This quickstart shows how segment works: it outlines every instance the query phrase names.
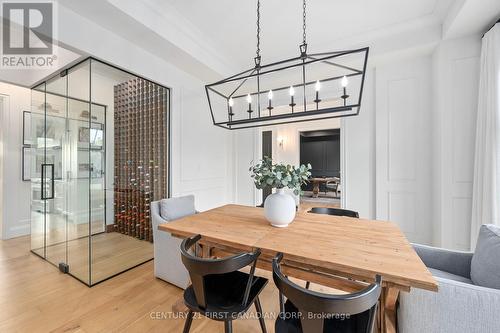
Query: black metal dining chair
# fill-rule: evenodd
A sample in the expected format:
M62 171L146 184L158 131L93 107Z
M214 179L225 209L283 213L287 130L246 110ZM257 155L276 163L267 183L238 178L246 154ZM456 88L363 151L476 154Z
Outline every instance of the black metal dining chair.
M260 254L259 249L252 253L244 253L220 259L200 258L190 253L190 249L202 238L198 235L184 240L181 245L181 253L182 261L189 273L192 284L184 291L184 301L189 310L183 332L188 333L192 323L194 313L199 313L208 318L219 321L223 321L226 333L232 332L232 321L244 314L254 303L259 316L259 320L262 331L266 333L266 329L259 296L269 280L254 275L257 260ZM250 274L238 270L250 265Z
M280 314L275 323L275 333L323 333L338 332L345 333L349 332L366 333L372 332L377 311L377 305L381 291L381 277L377 275L374 284L369 285L363 290L351 294L333 295L321 293L305 289L293 283L281 272L280 263L284 254L279 253L273 260L273 279L279 291L280 305Z
M358 212L350 210L337 208L319 207L313 207L309 212L309 213L322 214L338 216L343 216L355 218L359 218L359 216Z

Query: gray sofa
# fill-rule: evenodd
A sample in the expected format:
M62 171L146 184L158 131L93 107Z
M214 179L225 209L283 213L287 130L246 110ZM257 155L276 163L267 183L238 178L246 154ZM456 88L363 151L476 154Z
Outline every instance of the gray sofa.
M475 253L464 252L447 250L423 245L413 245L416 251L438 282L440 290L436 293L419 289L412 289L410 293L401 293L398 314L398 325L400 333L418 333L425 332L456 333L460 332L469 333L500 333L500 291L498 287L500 272L500 230L495 226L482 225Z

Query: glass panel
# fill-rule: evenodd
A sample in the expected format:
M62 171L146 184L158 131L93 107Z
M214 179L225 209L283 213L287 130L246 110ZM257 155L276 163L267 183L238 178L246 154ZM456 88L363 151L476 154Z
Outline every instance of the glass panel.
M168 152L165 144L160 147L160 143L166 142L168 90L92 59L91 78L92 117L94 122L104 125L104 149L99 149L99 145L92 149L91 160L95 176L92 180L91 189L91 219L94 223L92 229L99 225L94 222L105 220L106 233L93 232L91 244L92 285L153 258L152 232L149 211L149 202L155 198L163 198L167 196L167 181L166 177ZM104 166L102 177L95 170L99 166Z
M66 77L57 76L46 83L45 110L45 163L42 167L42 183L45 183L46 189L44 193L46 205L46 259L56 265L60 263L66 263L66 245L67 219L68 215L66 198L67 186L66 174L65 169L67 165L65 160L66 128L67 105L66 90Z
M45 215L46 205L45 200L42 200L42 183L41 178L42 166L45 162L45 83L44 83L31 90L31 113L29 117L31 124L24 124L31 127L31 138L29 139L31 143L31 147L23 157L25 165L30 165L31 193L31 250L35 253L45 258Z
M67 75L68 85L68 115L67 119L68 127L67 141L68 165L67 175L68 185L67 198L68 222L67 245L69 271L73 276L90 285L90 270L89 259L90 255L89 194L89 186L91 170L90 159L90 109L89 104L90 68L90 62L86 61L81 64L69 70Z
M30 173L32 189L31 249L54 264L67 263L70 274L87 284L92 285L153 258L153 230L150 218L150 203L168 196L168 135L169 90L153 83L97 61L89 59L71 68L61 75L48 80L32 90L32 109L29 115L29 127L25 141L31 144L24 157Z

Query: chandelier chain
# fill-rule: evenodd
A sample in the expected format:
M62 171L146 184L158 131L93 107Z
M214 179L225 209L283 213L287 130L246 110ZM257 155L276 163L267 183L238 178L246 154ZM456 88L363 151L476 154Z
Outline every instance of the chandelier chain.
M303 0L303 44L306 44L306 0Z
M258 0L257 3L257 46L256 55L258 59L260 56L260 0Z

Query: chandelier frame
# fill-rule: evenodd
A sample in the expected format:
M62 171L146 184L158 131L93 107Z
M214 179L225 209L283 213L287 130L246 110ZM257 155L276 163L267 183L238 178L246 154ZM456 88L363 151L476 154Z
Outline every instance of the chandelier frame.
M299 45L300 55L295 57L264 65L261 64L260 45L260 0L257 0L257 41L255 63L254 67L211 84L205 86L206 93L212 120L215 126L231 130L309 121L322 120L334 118L354 116L358 115L360 111L369 51L368 47L350 50L308 54L306 36L306 0L303 0L303 43ZM337 80L342 80L343 93L340 97L343 101L343 105L328 106L320 108L319 104L323 101L319 98L320 80L312 81L306 81L306 68L317 63L321 63L350 71L342 75L336 74L330 77L321 79L321 83ZM261 89L261 76L275 72L288 70L301 66L301 82L290 85L277 87L272 89ZM291 101L289 105L290 109L278 114L270 113L274 108L271 104L273 93L281 90L290 89ZM233 120L233 109L234 99L241 98L247 96L248 104L248 118ZM335 62L336 58L348 56L354 54L362 54L363 64L357 68ZM350 98L346 90L348 78L361 76L357 100ZM218 119L214 113L213 99L211 93L215 96L224 99L223 120ZM306 95L306 87L316 85L316 97L312 102L316 105L316 109L308 109L308 101ZM239 90L248 80L256 77L256 90L242 94L237 94ZM292 92L296 88L303 89L303 100L295 103ZM262 109L261 94L268 91L269 107ZM228 85L240 80L236 87L230 87L230 92L223 89ZM252 111L252 96L256 96L257 104ZM303 107L302 111L294 111L295 106ZM267 115L260 113L265 109L269 110ZM347 104L347 99L352 104Z

